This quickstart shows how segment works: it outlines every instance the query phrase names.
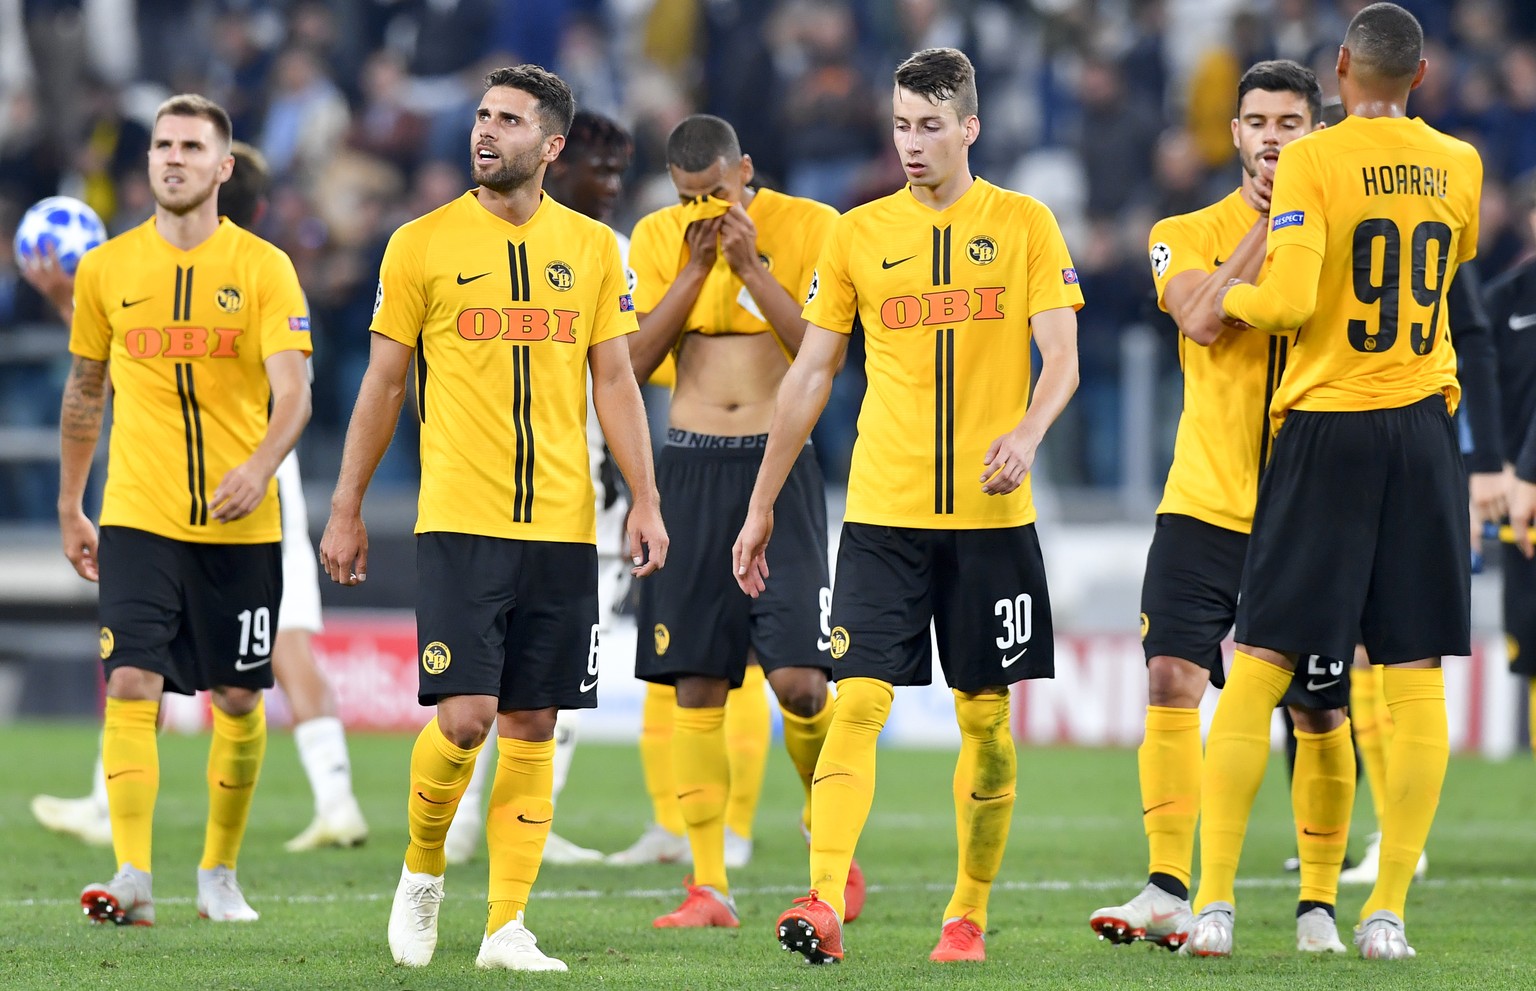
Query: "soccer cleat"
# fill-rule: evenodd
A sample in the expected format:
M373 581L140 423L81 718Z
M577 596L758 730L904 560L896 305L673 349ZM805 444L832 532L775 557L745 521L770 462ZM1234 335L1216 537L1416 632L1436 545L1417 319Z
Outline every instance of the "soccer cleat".
M812 888L807 897L795 899L792 907L781 914L776 923L776 931L779 943L786 950L801 953L810 964L840 963L844 956L841 921L832 907L818 898L816 890Z
M567 965L563 961L548 956L538 949L536 937L524 924L524 914L520 910L514 920L507 923L494 933L484 937L476 961L476 966L481 969L505 969L519 971L568 971Z
M404 867L394 896L388 926L388 941L392 956L397 964L413 967L424 967L431 961L437 941L438 915L444 895L444 881L442 876L411 872Z
M1354 942L1363 958L1371 960L1390 960L1411 959L1416 956L1416 950L1407 943L1403 921L1394 913L1387 910L1379 910L1357 926L1354 935Z
M368 837L368 826L354 797L349 796L344 804L324 814L317 814L307 828L297 836L285 843L284 848L289 852L305 852L328 847L350 848L362 845Z
M861 915L866 900L867 888L864 874L856 859L850 859L848 879L844 889L845 910L844 922L852 922ZM811 834L802 816L800 823L800 830L808 847L811 842Z
M82 890L80 898L84 913L93 924L112 923L119 925L153 926L155 922L151 874L125 864L109 882L88 885Z
M1188 899L1179 898L1149 882L1138 894L1125 904L1098 909L1090 916L1090 926L1101 938L1115 944L1128 944L1138 940L1144 940L1176 951L1195 922Z
M601 862L604 855L599 851L580 846L552 832L546 838L542 859L544 864L570 865Z
M1381 833L1371 833L1368 838L1366 850L1359 864L1352 867L1348 866L1340 872L1339 883L1346 884L1372 885L1376 882L1379 871ZM1421 851L1414 873L1415 880L1422 880L1427 872L1427 854Z
M466 810L461 806L459 813L451 822L444 841L444 850L446 862L451 865L457 865L467 863L473 859L480 848L483 819L483 814L476 808Z
M983 931L966 917L949 919L944 923L938 943L928 959L935 962L984 962L986 957Z
M725 831L724 848L725 866L729 869L739 869L747 866L751 860L753 849L753 841L749 838L743 837L728 827Z
M210 869L198 869L196 906L199 916L215 922L252 922L259 920L259 913L249 906L237 881L235 868L218 866Z
M1235 909L1230 902L1219 901L1211 903L1194 916L1190 930L1185 935L1179 950L1181 954L1205 957L1227 957L1232 954L1234 939Z
M603 861L611 865L628 866L676 862L689 857L691 852L686 835L673 833L657 823L651 823L637 840L627 849L608 855Z
M89 845L107 847L112 845L111 823L106 809L92 797L70 799L38 794L31 801L31 811L40 824L51 831L74 837Z
M1336 920L1325 908L1317 907L1296 918L1297 948L1298 952L1317 953L1346 953L1346 947L1338 938Z
M683 903L675 910L656 918L653 922L654 928L706 928L710 927L739 928L739 918L733 899L710 886L697 886L685 881L685 887L688 893Z

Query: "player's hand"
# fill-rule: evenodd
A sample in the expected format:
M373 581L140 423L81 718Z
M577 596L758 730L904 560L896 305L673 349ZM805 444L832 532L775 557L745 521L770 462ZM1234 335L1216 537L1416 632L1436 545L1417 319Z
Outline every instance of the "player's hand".
M1214 305L1217 317L1227 326L1237 328L1248 328L1247 324L1228 315L1225 309L1225 299L1230 289L1237 285L1244 284L1240 279L1229 279L1226 284L1219 289L1214 299Z
M1019 426L993 441L987 451L980 480L983 492L989 495L1007 494L1017 489L1030 469L1037 450L1038 440L1028 437Z
M249 460L232 468L223 476L210 501L210 510L213 517L221 522L227 523L236 521L247 516L257 508L266 496L273 475L255 466Z
M56 251L52 245L44 245L44 254L40 257L28 259L21 262L20 271L24 279L62 313L67 314L72 311L75 278L72 274L66 273L58 261Z
M1472 530L1473 534L1480 534L1484 521L1497 524L1506 516L1509 506L1509 497L1515 482L1512 466L1507 466L1501 472L1478 472L1469 474L1469 495Z
M99 582L98 535L96 528L82 510L77 508L70 511L60 511L60 527L64 553L79 575L92 582Z
M627 515L625 524L629 550L632 563L631 575L636 578L643 578L664 567L669 546L669 541L658 505L654 500L634 503Z
M766 581L770 574L766 559L766 551L774 526L774 513L770 510L765 514L749 513L732 548L733 576L743 592L755 599L766 589Z
M333 512L325 527L319 549L320 565L333 582L348 586L354 586L366 580L368 545L367 529L360 515Z
M738 203L733 203L727 213L723 215L720 233L720 248L733 271L739 275L761 264L756 242L757 238L756 227L745 209Z
M1265 159L1260 158L1258 173L1252 177L1251 187L1253 201L1251 205L1262 215L1269 216L1273 191L1274 171L1274 164Z
M1532 528L1536 523L1536 484L1517 478L1513 478L1509 496L1509 518L1516 544L1524 556L1529 560L1536 556L1536 546L1532 539Z
M707 271L713 267L718 255L718 242L723 218L717 217L707 220L695 221L689 225L685 232L685 243L689 253L688 265L697 266Z

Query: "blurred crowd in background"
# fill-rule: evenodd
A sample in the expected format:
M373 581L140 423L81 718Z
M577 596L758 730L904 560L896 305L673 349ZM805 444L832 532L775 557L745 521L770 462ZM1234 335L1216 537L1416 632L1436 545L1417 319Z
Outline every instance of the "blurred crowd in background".
M614 117L633 131L637 148L618 229L676 198L663 167L666 134L690 112L713 112L734 123L763 184L846 209L900 187L903 177L889 137L889 90L893 66L913 50L945 44L966 50L977 64L983 128L971 160L978 175L1045 200L1061 220L1089 302L1080 315L1081 387L1047 452L1051 482L1064 487L1110 489L1121 482L1123 335L1154 320L1145 236L1157 218L1199 208L1230 191L1239 179L1229 130L1239 73L1256 59L1288 56L1314 67L1332 100L1337 42L1363 0L331 0L0 0L0 245L31 202L58 192L87 200L116 234L146 219L153 207L144 171L149 127L157 103L172 92L201 91L230 109L236 135L264 151L277 180L259 233L291 254L310 299L316 338L314 417L300 449L312 483L333 479L340 443L366 360L378 264L391 231L468 189L469 130L486 69L527 60L554 69L571 83L581 105ZM1479 264L1486 280L1530 250L1531 179L1536 172L1536 3L1529 0L1399 0L1423 21L1430 70L1409 111L1479 147L1486 166ZM9 250L0 253L0 432L56 424L67 335L57 327L57 357L6 348L6 336L58 320L19 277ZM56 464L14 457L0 460L0 519L53 520ZM821 454L833 479L844 476L862 371L852 362L823 436ZM1180 394L1173 330L1158 326L1159 437L1170 447ZM409 487L415 479L409 416L378 484Z

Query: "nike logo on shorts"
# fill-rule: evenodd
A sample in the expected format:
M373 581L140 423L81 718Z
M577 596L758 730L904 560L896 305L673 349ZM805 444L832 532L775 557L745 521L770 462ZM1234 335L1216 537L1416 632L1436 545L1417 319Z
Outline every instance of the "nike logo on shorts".
M244 672L252 670L271 663L271 656L267 657L253 662L246 662L242 660L236 660L234 664L235 671Z
M1512 315L1508 319L1508 326L1513 331L1520 331L1536 325L1536 314L1522 315Z
M1011 666L1026 654L1029 647L1026 647L1012 657L1003 657L1001 661L1001 667L1005 669Z
M594 678L593 680L589 682L585 680L582 681L580 687L580 692L585 693L592 690L598 684L598 680Z
M1342 679L1335 679L1321 683L1309 678L1307 684L1307 690L1313 692L1321 691L1339 684Z

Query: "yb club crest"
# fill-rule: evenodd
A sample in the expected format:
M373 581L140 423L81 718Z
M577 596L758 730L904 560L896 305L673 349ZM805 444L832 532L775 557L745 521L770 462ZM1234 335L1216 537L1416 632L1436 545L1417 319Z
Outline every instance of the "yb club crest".
M437 675L443 673L449 666L451 662L451 652L443 642L435 641L428 644L422 652L421 662L423 670L430 675Z

